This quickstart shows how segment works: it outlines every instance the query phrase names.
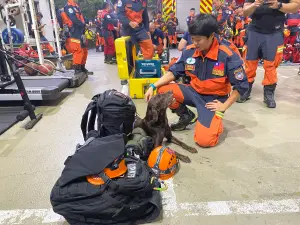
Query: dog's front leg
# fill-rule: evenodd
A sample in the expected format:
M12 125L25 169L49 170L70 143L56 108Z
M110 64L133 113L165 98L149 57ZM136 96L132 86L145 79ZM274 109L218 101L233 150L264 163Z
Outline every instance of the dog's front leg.
M166 138L168 143L171 143L172 141L172 132L170 126L167 124L165 128L165 138Z
M178 139L176 137L172 136L171 141L171 143L173 143L180 146L186 150L192 153L197 153L198 151L194 148L187 145Z

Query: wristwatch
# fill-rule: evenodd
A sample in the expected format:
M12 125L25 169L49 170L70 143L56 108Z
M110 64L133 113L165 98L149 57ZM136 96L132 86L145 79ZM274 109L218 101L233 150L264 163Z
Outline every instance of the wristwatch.
M280 10L281 9L283 4L281 3L283 2L278 2L278 5L277 10Z

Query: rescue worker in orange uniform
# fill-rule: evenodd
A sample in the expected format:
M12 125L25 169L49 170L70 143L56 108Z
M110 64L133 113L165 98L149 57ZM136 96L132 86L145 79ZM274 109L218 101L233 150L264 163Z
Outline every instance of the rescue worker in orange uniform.
M88 54L87 43L87 41L84 34L86 26L86 23L80 8L76 1L78 0L68 0L67 4L64 7L64 11L69 19L70 20L66 23L69 25L70 36L71 37L67 39L66 44L67 51L73 54L73 64L75 71L75 73L79 73L82 72L88 74L86 75L91 75L94 73L89 71L85 67Z
M104 5L104 9L103 9L101 17L103 21L103 35L105 40L104 51L105 59L104 57L104 62L110 64L115 64L116 62L116 54L114 40L114 36L115 26L118 22L116 18L115 20L111 14L112 12L112 6L113 6L110 1L107 1Z
M158 12L154 21L155 25L157 29L163 30L164 26L165 28L165 23L162 17L162 16L161 12Z
M166 25L168 30L168 34L169 44L172 45L172 44L177 45L177 38L176 29L178 25L178 20L175 16L174 12L170 12L170 18L167 20Z
M132 43L138 43L142 53L144 59L152 59L154 54L154 50L151 39L149 31L149 18L147 10L147 0L118 0L118 17L122 25L121 30L121 36L131 36Z
M152 22L151 22L149 27L151 36L151 38L155 51L157 51L158 55L161 56L163 52L163 50L167 49L167 39L164 34L160 29L156 28L154 23Z
M244 102L250 98L251 90L255 78L258 65L258 61L260 57L263 59L263 65L265 72L262 84L264 87L264 102L268 108L275 108L276 104L274 95L277 83L277 68L281 62L283 57L284 42L283 31L285 19L285 13L296 13L300 6L298 0L280 0L280 3L276 0L269 0L265 2L262 0L246 0L243 10L245 16L251 15L252 21L249 25L247 31L247 40L244 47L244 51L246 71L250 87L249 91L245 95L240 98L239 102Z
M96 31L96 52L102 52L104 49L104 38L102 32L102 20L101 18L102 10L98 10L97 13L97 15L95 19Z
M191 8L189 14L189 15L186 20L187 22L187 23L188 28L190 24L191 24L195 17L195 8Z
M227 21L229 17L229 11L227 7L225 6L224 5L221 0L213 0L213 5L214 9L213 16L214 14L217 18L218 23L219 27L219 33L222 33L225 27L226 24L227 26Z
M158 88L158 93L173 92L173 96L175 100L170 106L173 112L179 116L179 122L170 126L173 131L183 130L190 124L196 122L194 137L195 142L202 147L211 147L216 145L223 130L222 118L226 110L242 95L248 90L249 86L246 75L243 68L243 62L239 56L215 37L215 35L218 31L218 24L216 18L208 14L201 14L196 16L195 21L189 26L189 32L192 38L193 45L188 46L176 63L170 67L169 71L156 82L150 86L145 95L147 102L153 95L153 91ZM189 76L191 80L189 85L170 83L183 74ZM197 108L198 119L193 112L187 108L187 105Z
M300 12L298 9L298 12L294 13L290 13L286 14L286 26L287 28L290 32L290 34L285 38L284 43L286 46L287 44L294 45L295 43L298 31L298 27L300 24Z

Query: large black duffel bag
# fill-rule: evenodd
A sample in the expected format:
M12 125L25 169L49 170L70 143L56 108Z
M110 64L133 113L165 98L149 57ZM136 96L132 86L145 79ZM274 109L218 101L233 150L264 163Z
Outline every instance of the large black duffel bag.
M124 157L128 171L122 176L111 180L106 174L101 171L121 156L124 155L125 143L125 134L118 134L100 138L90 137L83 146L78 149L75 154L71 156L66 160L64 169L60 177L52 189L50 200L54 211L62 216L72 225L96 224L101 225L111 224L118 225L123 225L140 224L150 222L159 216L162 206L160 192L153 190L155 184L151 182L155 175L145 162L132 157ZM105 183L99 186L94 185L88 182L86 176L94 174L99 174L99 176Z

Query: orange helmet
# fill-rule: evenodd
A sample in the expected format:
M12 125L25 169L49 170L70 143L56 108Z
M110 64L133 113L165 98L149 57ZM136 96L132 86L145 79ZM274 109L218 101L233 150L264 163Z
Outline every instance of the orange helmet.
M290 30L286 29L284 29L284 37L289 37L290 35Z
M178 169L179 165L175 152L168 147L164 146L159 146L152 150L148 159L148 164L151 169L158 175L161 180L165 180L170 178L174 176Z
M117 159L108 167L103 170L104 173L108 178L113 179L119 177L123 175L127 172L127 167L125 161L126 160L122 157L123 158ZM97 174L93 175L87 176L87 181L92 184L95 185L102 185L105 183L101 177Z

